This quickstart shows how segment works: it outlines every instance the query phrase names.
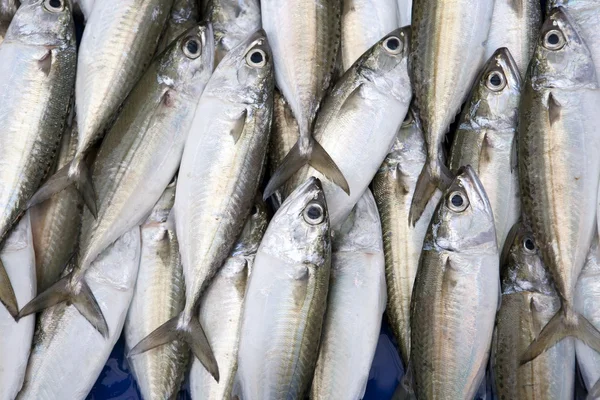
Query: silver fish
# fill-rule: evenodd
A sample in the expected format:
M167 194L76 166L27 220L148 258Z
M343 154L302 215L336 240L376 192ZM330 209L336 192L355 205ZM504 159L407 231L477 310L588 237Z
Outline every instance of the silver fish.
M542 29L523 90L519 126L518 150L519 176L524 216L541 251L543 261L550 271L562 303L561 309L544 328L522 357L522 363L531 360L567 336L574 336L600 351L600 333L582 316L573 309L575 286L584 263L596 228L596 213L600 160L597 156L600 149L600 115L596 107L600 102L600 92L590 52L570 19L561 7L550 13ZM567 207L568 203L575 200L577 207Z
M495 4L490 32L486 44L486 52L485 59L489 59L498 48L506 47L514 58L521 75L525 76L529 62L534 51L542 21L541 5L539 0L495 0Z
M0 313L0 362L2 366L0 370L0 400L13 400L21 388L25 375L27 363L29 357L35 322L35 316L30 316L16 322L6 309L1 308ZM31 231L29 214L27 213L14 228L7 238L0 254L8 275L12 281L18 302L26 302L35 296L36 291L35 278L35 256Z
M79 10L83 16L85 21L89 20L93 7L96 1L97 0L72 0L75 10L79 7Z
M124 329L126 349L128 351L143 338L165 322L178 314L183 309L185 298L185 290L182 267L180 261L178 244L173 227L167 220L175 200L175 182L171 182L153 209L149 217L141 226L141 250L139 270L132 301L127 316ZM169 344L132 358L129 361L143 399L174 399L181 385L189 358L189 350L184 342L177 340Z
M216 360L198 318L198 306L202 296L210 284L210 280L223 264L242 229L246 218L252 206L259 185L269 139L272 107L273 69L270 49L265 33L261 30L252 35L226 55L214 72L200 100L185 147L180 169L174 209L177 237L179 241L186 286L185 308L181 314L165 323L140 342L129 354L137 354L171 341L177 337L187 342L195 355L215 379L219 382L219 372Z
M199 14L198 5L196 0L174 0L166 26L159 42L156 52L156 54L160 54L166 48L183 33L198 24L199 18Z
M312 384L311 399L362 399L365 392L371 366L379 338L382 318L387 299L386 292L385 269L381 225L375 201L369 189L367 189L344 224L339 234L334 238L331 265L331 278L328 295L328 301L318 358Z
M228 258L212 280L200 304L200 322L205 330L219 366L220 379L217 383L210 374L198 360L194 360L190 374L190 392L193 399L208 400L230 399L237 365L238 348L245 291L247 282L253 265L255 256L268 223L266 205L262 199L258 199L251 212L242 232Z
M254 266L246 292L238 357L238 369L234 385L234 396L245 400L262 399L301 399L308 390L317 359L329 283L331 260L331 246L327 206L320 182L317 178L311 177L290 195L271 220L255 258Z
M423 244L423 250L414 286L411 308L411 349L410 358L415 384L414 388L418 399L473 399L484 376L490 350L496 312L499 302L499 258L492 209L481 183L471 167L467 166L458 171L457 177L447 189L435 212Z
M509 50L501 47L490 58L483 69L479 79L473 87L470 98L460 119L450 153L449 168L454 174L461 166L469 165L473 167L484 187L494 213L497 241L501 249L509 231L519 218L520 214L519 182L516 161L516 141L519 104L522 84L518 68Z
M97 220L88 209L83 214L76 266L71 274L66 276L23 308L19 315L27 315L62 301L73 302L104 337L108 335L106 324L85 281L85 275L92 262L112 243L132 227L140 225L159 199L179 167L187 134L192 122L195 108L212 70L213 60L213 41L210 27L199 25L184 34L153 62L128 98L119 117L104 140L94 164L93 177L99 195Z
M25 208L27 202L38 188L54 161L69 110L75 78L76 54L74 28L69 3L65 0L35 0L22 5L14 16L0 49L0 91L3 95L3 100L0 104L0 124L2 131L0 138L0 159L5 160L0 166L0 242L4 239ZM0 262L0 300L14 317L18 312L17 302L5 271Z
M105 365L114 346L120 336L134 290L140 258L140 240L139 227L135 227L125 234L99 256L90 269L87 280L102 312L105 316L110 333L106 339L100 336L97 332L79 312L75 305L59 304L44 311L39 317L24 383L17 399L53 400L58 399L85 399L89 393Z
M398 5L397 0L343 0L342 7L342 17L341 24L342 34L341 47L343 67L344 71L348 70L352 65L362 54L368 50L384 36L401 26L398 21Z
M0 0L0 44L1 44L12 19L17 10L20 1L16 0Z
M446 133L464 101L484 62L485 44L491 24L494 1L466 0L423 0L414 2L412 12L412 33L413 37L412 68L412 82L414 83L415 101L420 114L427 144L428 158L418 181L410 216L413 224L419 219L427 203L437 187L446 188L452 180L452 175L444 165L442 146Z
M288 102L297 121L299 129L299 139L283 160L277 171L273 174L264 192L265 199L269 196L303 166L308 164L326 176L347 193L351 191L346 179L334 161L313 135L313 126L316 114L332 80L340 46L341 24L341 0L261 0L262 24L272 44L277 85L284 97Z
M411 25L412 19L412 12L413 0L397 0L398 14L398 18L399 26L404 26Z
M381 219L384 246L388 302L387 307L388 320L399 344L401 356L406 366L408 362L410 350L410 307L414 281L419 263L424 238L435 209L440 200L441 192L436 192L427 206L422 218L413 227L408 218L413 195L419 174L426 160L426 147L418 115L413 107L409 112L398 133L391 149L373 180L373 192Z
M573 341L569 339L562 342L527 365L520 365L521 354L560 307L560 299L555 289L549 273L542 262L540 254L531 234L523 225L519 224L512 229L506 242L501 259L502 301L497 316L497 322L492 349L492 361L491 366L495 379L496 392L499 398L528 400L543 399L568 399L573 397L575 376L575 354Z
M408 70L408 55L410 51L410 27L396 30L385 36L358 60L332 88L332 94L326 98L316 122L315 137L333 158L348 180L351 189L350 196L332 181L322 179L323 185L327 200L332 229L337 230L345 220L368 186L385 158L408 110L412 93ZM323 177L317 170L305 167L289 182L288 187L293 188L304 181L309 176Z

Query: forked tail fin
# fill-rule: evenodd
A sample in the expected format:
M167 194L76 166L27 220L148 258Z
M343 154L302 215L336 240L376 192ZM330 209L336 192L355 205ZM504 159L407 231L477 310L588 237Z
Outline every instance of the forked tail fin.
M13 288L6 270L1 260L0 261L0 302L5 306L7 310L13 318L17 319L18 315L18 305L16 297Z
M418 222L428 203L437 189L445 190L452 183L453 176L449 169L440 161L429 161L424 165L417 182L413 196L409 216L409 221L413 226Z

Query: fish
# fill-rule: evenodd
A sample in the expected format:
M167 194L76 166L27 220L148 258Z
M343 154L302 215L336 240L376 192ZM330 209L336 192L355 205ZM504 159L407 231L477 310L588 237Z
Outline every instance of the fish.
M13 400L21 388L24 379L31 346L35 323L35 318L31 316L16 322L6 309L0 309L0 354L2 365L0 372L0 400ZM35 258L29 214L27 212L9 234L0 253L0 257L14 286L16 297L19 302L26 302L35 296L36 288Z
M72 0L74 5L75 6L79 7L79 9L84 18L85 21L89 20L93 7L96 1L97 0Z
M344 224L340 232L333 240L331 262L331 273L326 312L322 330L321 342L311 389L311 399L363 399L380 333L382 317L387 300L385 273L385 263L381 225L376 203L371 191L367 189Z
M207 0L205 18L212 23L215 35L215 66L219 63L228 52L255 32L261 29L261 13L259 0Z
M598 311L597 302L600 297L600 291L597 284L600 271L600 257L598 245L598 237L595 236L587 256L586 261L578 280L575 293L575 309L580 313L598 329L600 326L600 314ZM581 376L591 398L596 398L600 396L600 354L581 341L575 341L575 348L576 358ZM561 343L554 347L558 347Z
M496 313L499 303L499 253L496 240L493 212L483 186L475 172L469 165L459 170L455 179L446 190L435 212L423 243L423 249L414 285L411 307L411 339L410 364L414 381L414 390L418 399L473 399L484 377L490 351Z
M220 378L218 384L202 366L198 360L194 360L190 373L190 392L193 399L230 399L237 366L238 348L241 324L242 312L247 282L253 267L254 259L268 223L266 205L260 196L255 203L240 235L224 264L212 280L200 303L200 323L204 327L219 366Z
M464 0L424 0L413 3L412 12L412 42L411 67L415 96L415 102L420 114L427 144L428 160L422 171L418 181L409 218L414 225L418 221L429 199L437 187L443 190L449 185L453 177L444 164L443 143L450 126L468 95L469 91L485 61L485 44L491 25L494 1ZM473 29L465 29L466 25Z
M319 178L311 177L288 196L270 222L256 255L250 279L247 285L238 355L238 368L234 384L233 395L246 400L260 399L303 398L309 389L317 359L322 328L326 308L331 266L331 242L328 212L323 190Z
M9 231L26 209L26 204L38 188L54 162L68 115L75 80L76 54L74 27L69 3L64 0L43 1L37 0L23 4L16 13L8 29L5 39L0 46L0 92L4 94L0 107L0 124L2 131L0 138L0 159L4 160L0 167L0 243L5 239ZM0 262L0 300L15 319L18 314L18 306L13 289L4 268Z
M182 34L197 24L199 20L199 15L198 4L196 0L174 0L171 10L157 48L156 54L160 54L165 48Z
M413 104L400 129L386 158L377 172L372 183L373 193L380 216L384 246L387 292L387 315L389 323L397 340L402 358L406 366L410 353L410 307L414 281L416 275L424 239L430 222L441 196L441 192L437 191L428 204L421 219L414 226L409 223L408 216L418 176L426 160L426 146L418 114Z
M147 219L140 227L141 239L140 262L137 279L130 307L125 322L124 331L126 352L156 328L183 310L185 298L185 285L180 261L178 244L173 225L167 220L174 203L176 179L165 190ZM139 389L144 399L173 399L179 390L189 359L189 350L184 342L177 340L169 344L140 355L129 360Z
M551 273L563 306L543 329L522 356L521 362L526 363L568 336L573 336L600 351L600 332L580 314L575 311L573 305L576 282L585 262L596 228L596 213L600 160L597 156L600 145L600 116L595 105L600 104L600 92L591 54L566 11L560 7L553 10L544 22L528 72L521 100L518 144L518 165L523 214L540 249L543 261ZM578 207L563 207L572 199L576 199Z
M12 19L18 8L20 1L16 0L0 0L0 44L1 44Z
M401 26L398 21L398 5L397 0L343 0L342 7L341 32L342 32L341 48L343 68L344 71L348 70L359 57L376 43L384 36Z
M130 357L179 338L190 345L192 352L218 383L220 374L214 354L198 317L199 303L212 278L223 264L242 229L253 204L260 181L268 143L272 113L272 95L274 82L272 57L265 31L259 30L229 52L214 71L197 107L181 162L174 208L176 233L179 241L186 289L185 307L181 314L163 324L145 338L130 351Z
M33 237L33 244L35 250L37 293L42 293L58 280L62 272L74 253L77 246L83 205L81 198L74 187L68 187L53 197L29 209L31 220L31 226ZM70 125L62 136L57 162L56 169L59 169L71 160L76 149L77 141L77 126L76 117L72 115Z
M311 176L319 177L322 182L327 200L331 226L334 231L341 226L372 180L388 152L409 108L412 92L408 71L408 55L411 51L410 38L410 27L398 29L383 37L348 70L332 89L332 94L326 98L316 121L314 138L327 150L348 180L351 190L350 196L333 182L322 178L318 171L307 167L302 169L288 184L289 188L294 188Z
M24 316L64 301L68 301L76 305L78 309L103 336L108 337L107 325L86 282L85 275L92 263L106 248L127 231L143 222L154 206L178 169L187 137L200 96L212 72L214 48L210 26L200 24L184 34L154 61L129 96L119 117L105 138L94 163L93 179L98 190L98 214L96 218L89 209L84 210L75 269L21 309L19 315Z
M338 58L341 36L341 0L261 0L262 25L272 44L277 86L288 103L297 122L299 130L298 141L282 161L280 166L271 177L263 193L265 200L307 163L331 180L348 194L350 194L349 184L339 168L325 149L313 136L313 127L317 111L331 83Z
M519 361L522 353L537 335L541 329L560 308L560 299L555 289L549 272L543 264L540 253L531 233L522 223L518 223L512 229L502 253L501 264L502 300L497 316L497 324L492 345L491 366L495 380L496 391L498 398L513 399L565 399L573 397L575 377L575 351L572 339L565 340L527 365L520 365Z
M102 138L121 105L147 69L154 54L162 31L174 0L105 0L94 3L93 12L87 22L79 48L75 89L76 101L75 107L78 120L78 133L77 148L73 160L50 177L28 202L28 207L38 204L67 187L74 184L84 200L86 206L94 216L98 215L98 200L94 181L85 159L92 146Z
M397 0L398 16L398 21L400 27L411 25L412 21L412 0Z
M525 76L529 62L534 51L538 36L542 23L542 14L541 5L539 0L495 0L492 22L486 46L486 52L485 59L489 59L499 48L506 47L514 58L521 76Z
M39 317L23 386L16 399L49 399L85 399L88 395L105 365L114 346L120 336L134 290L140 258L140 228L136 226L126 233L102 253L92 264L87 279L91 290L98 301L99 306L105 316L110 332L109 338L102 338L85 318L80 314L75 305L58 304L44 311Z
M464 111L461 115L450 152L449 168L454 174L462 165L471 165L477 174L485 189L493 209L498 244L501 249L509 231L520 217L520 204L516 146L517 127L522 83L518 67L509 50L503 47L496 50L485 65L477 82L472 89L471 94Z

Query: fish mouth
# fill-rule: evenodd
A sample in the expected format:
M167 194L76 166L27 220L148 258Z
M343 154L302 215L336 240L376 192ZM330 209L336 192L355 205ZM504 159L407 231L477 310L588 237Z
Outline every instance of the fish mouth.
M522 78L520 74L519 69L514 58L508 48L503 47L496 50L494 54L493 59L497 61L500 66L504 71L504 74L507 78L507 80L512 80L512 86L519 90L522 84Z
M480 180L471 165L467 165L460 168L457 172L457 178L455 179L460 179L462 181L462 185L467 191L467 195L471 191L475 192L477 196L483 204L481 204L489 210L491 210L491 206L488 199L486 192ZM472 203L474 199L470 199Z

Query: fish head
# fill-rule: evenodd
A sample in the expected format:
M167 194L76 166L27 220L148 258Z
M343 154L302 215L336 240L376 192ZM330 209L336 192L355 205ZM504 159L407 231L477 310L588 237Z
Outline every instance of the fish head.
M5 41L19 41L29 45L55 47L71 46L75 44L75 36L74 25L72 15L72 5L71 0L32 0L22 4L17 11L7 31Z
M256 198L249 215L246 221L243 229L231 253L233 256L242 255L249 255L256 253L268 224L268 212L266 204L262 198L262 195L258 194Z
M508 48L498 48L486 63L478 80L475 84L469 104L467 115L462 119L470 124L482 128L505 129L512 129L516 124L522 84L518 67Z
M166 222L173 207L175 200L176 187L177 179L177 174L166 188L161 196L155 205L150 213L149 217L147 218L146 223L162 223Z
M162 81L195 99L199 98L214 69L214 38L210 23L202 23L191 28L181 35L168 46L160 56L158 69L158 73Z
M534 89L549 88L575 89L580 88L596 89L598 85L594 63L589 49L578 32L576 25L569 16L567 11L561 7L553 8L543 25L538 39L533 57L528 70L528 76Z
M433 237L425 240L439 249L456 252L474 251L480 253L498 253L493 212L485 191L482 184L470 165L459 169L458 174L444 194L432 219L432 229L427 233Z
M546 268L542 260L540 250L537 245L530 230L522 223L518 223L511 230L505 243L501 258L501 271L502 293L505 294L528 291L529 292L535 292L547 295L554 295L556 294L549 271Z
M426 158L426 147L419 115L414 103L409 109L401 126L397 133L391 148L380 168L380 171L389 170L400 168L404 171L413 171L418 175L420 169Z

